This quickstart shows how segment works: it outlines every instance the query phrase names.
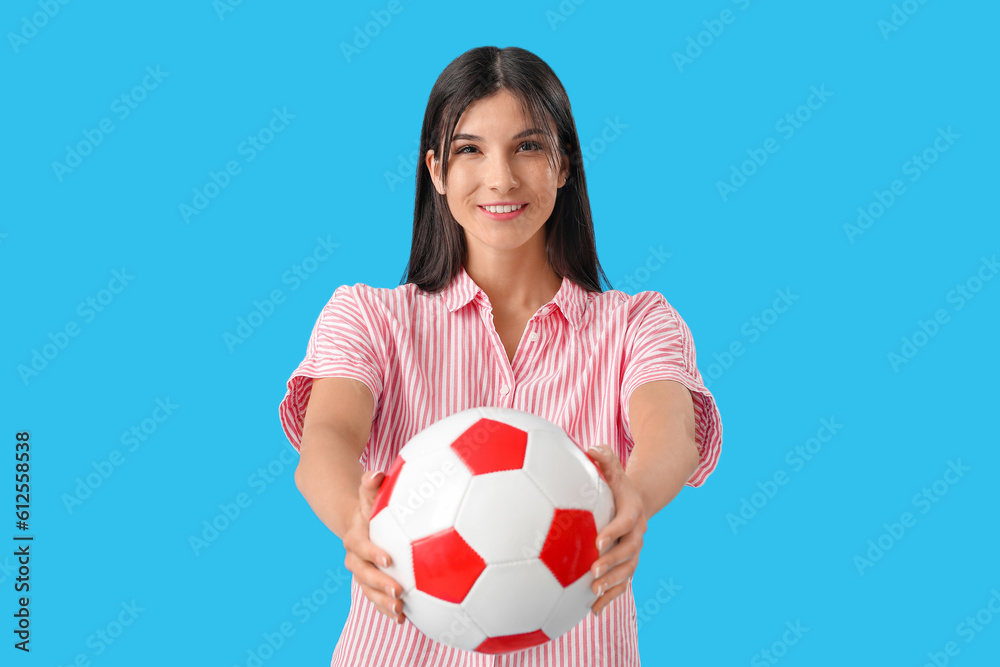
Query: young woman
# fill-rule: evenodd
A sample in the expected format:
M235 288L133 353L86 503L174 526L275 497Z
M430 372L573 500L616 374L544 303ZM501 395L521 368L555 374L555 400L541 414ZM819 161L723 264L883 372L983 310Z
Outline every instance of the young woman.
M353 573L350 613L333 655L333 666L457 665L638 665L636 609L631 587L648 521L686 486L700 486L716 465L723 432L719 412L696 367L694 345L687 325L659 292L602 291L597 276L605 277L598 261L579 142L567 94L552 70L536 56L520 48L479 47L462 54L441 73L431 92L423 121L411 254L401 285L391 290L359 284L338 287L316 322L304 359L289 380L279 413L286 435L300 453L295 482L319 518L344 542L346 567ZM617 517L597 536L598 548L618 542L594 564L593 612L565 636L532 648L496 656L464 652L431 640L406 621L401 585L375 566L389 557L368 540L368 521L376 492L400 448L417 432L450 414L476 406L505 406L531 412L558 424L579 443L586 443L613 490Z

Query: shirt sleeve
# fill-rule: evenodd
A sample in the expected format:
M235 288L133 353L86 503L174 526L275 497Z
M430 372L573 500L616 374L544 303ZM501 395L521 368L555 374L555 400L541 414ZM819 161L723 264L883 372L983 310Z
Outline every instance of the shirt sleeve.
M383 373L382 356L378 352L378 330L373 324L375 316L370 290L360 283L352 286L345 285L338 287L320 314L312 330L305 357L287 381L286 393L279 406L279 414L282 427L291 445L299 452L305 412L311 392L313 379L324 377L341 377L359 380L369 388L373 397L373 421L379 409L383 386Z
M683 384L692 394L695 418L696 442L700 455L700 463L686 484L693 487L701 486L716 466L721 448L722 434L721 416L713 396L704 385L696 364L695 347L689 328L680 316L658 292L646 291L632 297L625 343L620 400L620 407L626 435L631 440L629 405L631 394L639 386L650 381L671 380Z

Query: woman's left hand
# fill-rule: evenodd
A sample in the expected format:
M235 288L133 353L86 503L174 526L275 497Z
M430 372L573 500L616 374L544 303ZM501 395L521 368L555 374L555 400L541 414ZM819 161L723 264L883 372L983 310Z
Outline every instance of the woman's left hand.
M624 592L636 569L647 525L642 498L639 491L625 472L616 454L606 444L587 450L588 456L598 465L612 492L615 505L615 517L597 536L598 551L604 545L618 540L617 544L597 559L591 569L595 579L591 590L598 595L591 612L597 615L615 598Z

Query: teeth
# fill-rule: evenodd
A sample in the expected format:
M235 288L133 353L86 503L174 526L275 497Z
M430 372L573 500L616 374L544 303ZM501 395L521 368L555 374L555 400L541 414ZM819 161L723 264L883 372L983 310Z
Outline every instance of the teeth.
M497 213L507 213L518 210L524 205L510 206L512 205L506 205L504 206L484 206L483 208L490 212Z

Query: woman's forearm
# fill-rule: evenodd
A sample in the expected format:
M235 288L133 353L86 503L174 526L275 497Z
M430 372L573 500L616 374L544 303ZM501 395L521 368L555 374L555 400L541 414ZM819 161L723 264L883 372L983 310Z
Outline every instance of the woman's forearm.
M642 497L646 519L650 519L674 499L683 488L700 463L700 453L696 442L693 399L689 390L680 383L668 380L651 382L639 386L632 394L630 404L630 418L634 443L626 468L626 474L638 489Z
M672 440L665 438L659 442L651 443L645 440L637 453L634 449L628 463L626 474L637 488L642 498L645 517L648 520L671 502L678 495L697 468L700 459L689 456L690 449L683 440Z
M334 429L322 426L314 426L303 433L300 451L300 460L295 472L296 485L318 518L335 534L342 539L350 527L352 517L359 503L358 493L363 469L355 452L360 450Z

